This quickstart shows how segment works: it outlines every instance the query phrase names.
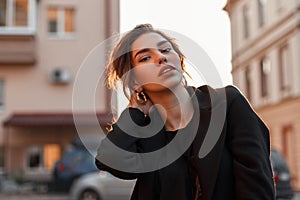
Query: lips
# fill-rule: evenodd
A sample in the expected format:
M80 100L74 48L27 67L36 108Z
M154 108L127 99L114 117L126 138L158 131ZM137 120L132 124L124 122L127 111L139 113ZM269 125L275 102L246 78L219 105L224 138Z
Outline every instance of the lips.
M169 65L161 67L160 71L159 72L159 76L160 76L170 71L175 69L175 68Z

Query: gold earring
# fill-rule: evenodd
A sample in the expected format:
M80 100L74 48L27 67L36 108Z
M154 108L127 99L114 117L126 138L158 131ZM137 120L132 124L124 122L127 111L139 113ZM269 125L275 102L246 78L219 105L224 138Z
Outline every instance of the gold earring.
M136 92L137 95L136 96L137 101L141 104L143 105L146 104L148 99L145 93L143 91L141 92Z

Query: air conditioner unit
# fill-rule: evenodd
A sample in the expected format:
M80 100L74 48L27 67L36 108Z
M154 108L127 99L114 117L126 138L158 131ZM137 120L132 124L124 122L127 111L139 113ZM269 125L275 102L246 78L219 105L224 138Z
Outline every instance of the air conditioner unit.
M71 72L69 70L61 68L57 68L51 71L51 81L55 83L67 84L68 83L71 81Z

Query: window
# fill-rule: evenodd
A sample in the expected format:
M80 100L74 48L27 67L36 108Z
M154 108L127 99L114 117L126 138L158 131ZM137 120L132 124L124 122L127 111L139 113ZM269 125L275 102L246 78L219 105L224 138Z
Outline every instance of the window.
M243 20L244 34L244 38L248 38L249 36L249 27L250 11L248 5L245 5L243 8Z
M75 31L75 13L73 8L60 8L52 7L48 9L48 32L50 36L60 37L64 37L73 36L73 35Z
M56 33L57 31L58 22L56 21L58 21L57 18L58 18L57 9L51 8L53 9L48 9L48 25L49 27L48 31L52 33Z
M280 89L283 91L287 91L291 89L291 85L292 77L291 67L289 55L289 49L287 45L283 45L279 50L279 73Z
M41 149L38 147L31 147L29 150L28 165L31 168L35 168L40 166L42 161L41 158Z
M260 70L261 86L261 95L262 97L266 97L268 94L268 75L271 69L271 65L270 61L266 58L262 58L264 59L261 59L260 64Z
M61 155L61 153L59 145L55 144L48 144L44 146L43 153L44 167L45 167L50 170L53 168L55 162L60 159Z
M1 80L0 78L0 111L3 111L4 109L4 98L5 100L4 91L5 93L4 88L4 80Z
M297 157L295 156L295 152L294 150L297 145L298 144L294 141L297 141L295 135L295 130L291 123L289 126L288 124L282 127L282 152L286 159L290 168L292 179L297 180L297 169L295 163L297 163Z
M47 144L43 146L33 146L28 149L27 167L31 169L40 168L45 168L51 171L56 161L60 159L61 152L60 149L59 145L55 144Z
M246 89L246 95L248 100L251 100L251 89L252 91L251 84L251 74L250 76L251 71L250 71L249 67L247 67L245 73Z
M265 7L264 5L266 0L257 0L258 8L258 15L259 27L262 27L264 25L265 21L265 12L264 14L265 10L264 12Z
M3 34L34 34L36 25L36 0L0 0L0 33Z
M0 0L0 27L2 27L6 25L6 6L7 8L6 4L6 0Z

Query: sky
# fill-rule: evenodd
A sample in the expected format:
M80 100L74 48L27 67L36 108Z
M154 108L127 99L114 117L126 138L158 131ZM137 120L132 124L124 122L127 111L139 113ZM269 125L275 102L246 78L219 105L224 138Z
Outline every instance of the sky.
M123 33L132 29L138 24L146 23L150 23L155 27L153 28L165 29L176 32L185 36L198 44L208 55L218 70L223 85L232 84L231 69L231 51L230 28L230 21L226 12L222 10L227 0L145 0L120 0L120 32ZM199 80L201 77L193 77L193 83L199 86L204 82ZM191 70L189 74L195 74ZM187 69L192 70L192 68Z
M156 28L165 30L169 30L184 35L194 42L199 45L212 61L213 64L217 70L218 75L221 80L222 86L232 84L231 67L231 56L230 21L228 15L223 9L227 0L145 0L120 0L120 30L121 34L133 29L137 24L150 23ZM192 81L188 79L189 84L197 87L206 83L205 78L191 67L187 66L187 70L192 76ZM119 86L118 99L118 104L117 109L119 114L127 106L128 102L122 93Z

